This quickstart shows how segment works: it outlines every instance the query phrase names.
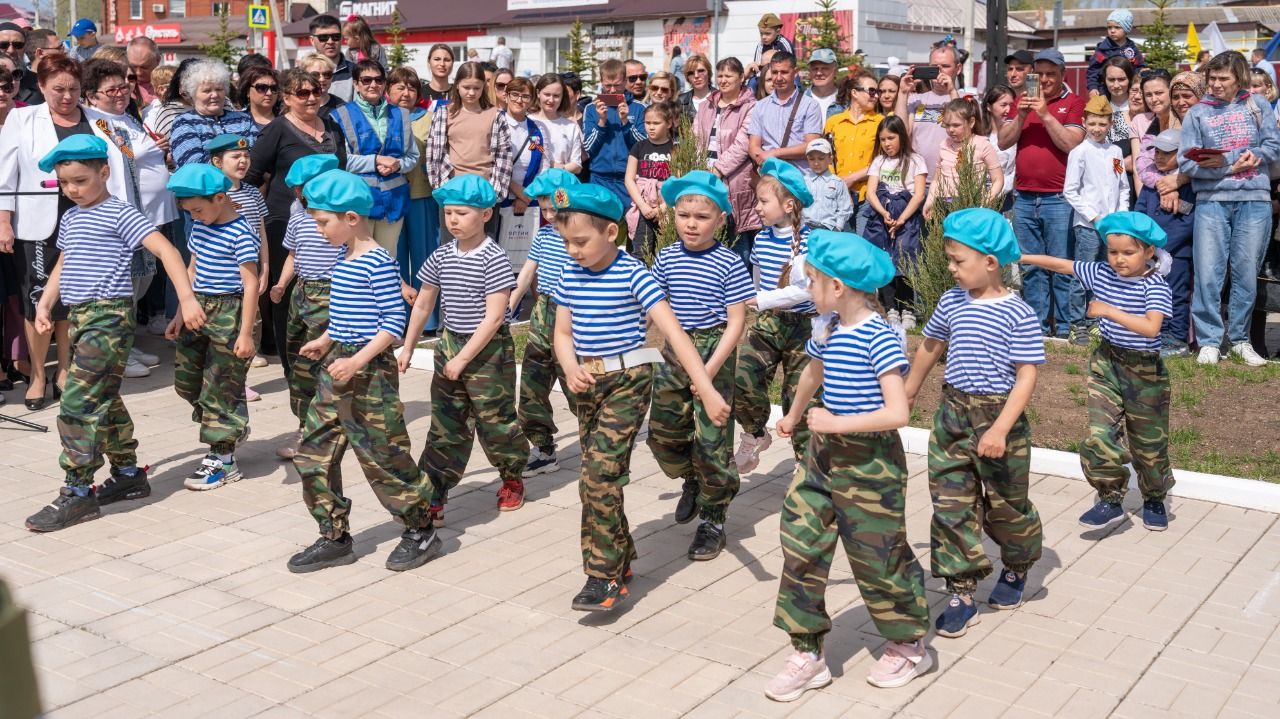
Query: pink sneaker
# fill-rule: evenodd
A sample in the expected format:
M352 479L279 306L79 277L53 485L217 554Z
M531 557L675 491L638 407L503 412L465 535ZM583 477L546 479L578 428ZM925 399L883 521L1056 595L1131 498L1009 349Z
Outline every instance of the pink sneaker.
M757 437L745 432L740 435L740 444L734 456L734 460L739 473L743 474L752 472L758 466L760 454L771 446L772 439L769 431L765 430L763 436Z
M922 675L932 667L932 660L925 648L922 640L908 644L891 642L887 645L881 658L868 674L867 681L874 686L882 688L897 688L905 685L918 676Z
M248 402L253 402L261 400L261 395L254 390L250 387L246 386L245 390L246 400Z
M810 653L797 651L789 657L781 672L768 683L765 690L765 695L772 700L780 702L791 702L801 697L806 690L824 687L831 683L832 677L823 657L814 658Z

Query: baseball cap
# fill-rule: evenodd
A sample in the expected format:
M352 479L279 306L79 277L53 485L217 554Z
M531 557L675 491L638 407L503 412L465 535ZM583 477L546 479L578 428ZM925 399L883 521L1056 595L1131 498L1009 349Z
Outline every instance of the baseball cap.
M1050 62L1061 67L1065 67L1065 58L1061 52L1054 48L1048 48L1042 50L1037 53L1034 59L1035 62L1044 61Z
M97 27L93 20L86 18L81 18L75 22L69 33L70 37L78 38L90 32L97 33Z
M781 28L783 24L779 17L773 13L767 13L761 17L758 23L758 28Z
M806 148L806 154L810 152L821 152L828 155L832 154L832 148L830 143L825 138L818 138L809 142Z
M1153 142L1154 146L1159 150L1166 152L1173 152L1179 150L1180 146L1180 129L1176 128L1171 128L1163 131L1157 135Z
M1025 64L1030 65L1034 63L1035 58L1030 51L1023 49L1009 54L1004 60L1005 63L1016 61Z
M826 48L821 48L812 52L809 59L809 63L837 64L837 58L833 50Z

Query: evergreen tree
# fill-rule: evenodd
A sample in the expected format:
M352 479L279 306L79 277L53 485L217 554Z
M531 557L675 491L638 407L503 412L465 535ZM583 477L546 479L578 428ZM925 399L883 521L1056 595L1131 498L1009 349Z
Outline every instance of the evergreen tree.
M1177 73L1179 64L1186 55L1186 46L1176 41L1177 29L1166 22L1166 9L1173 4L1173 0L1146 0L1156 7L1152 23L1142 28L1141 32L1144 38L1141 48L1145 61L1146 67L1153 69L1164 69L1172 73Z
M392 43L387 55L389 65L393 68L410 64L416 52L405 47L403 43L403 38L405 31L399 10L396 8L392 11L390 24L386 31Z
M242 38L241 34L230 29L228 13L224 10L218 17L219 21L218 31L210 34L210 43L206 45L201 45L200 49L208 58L221 61L233 72L244 49L232 43Z
M807 38L796 38L797 44L807 48L806 57L814 50L824 48L832 49L837 55L837 66L842 68L862 64L863 58L850 52L849 39L843 32L836 18L837 0L815 0L820 10L817 15L807 19L814 34Z
M589 86L594 83L594 71L596 64L590 53L590 42L580 18L574 21L569 34L570 45L568 53L562 60L562 70L569 72L576 73L582 81L584 86Z

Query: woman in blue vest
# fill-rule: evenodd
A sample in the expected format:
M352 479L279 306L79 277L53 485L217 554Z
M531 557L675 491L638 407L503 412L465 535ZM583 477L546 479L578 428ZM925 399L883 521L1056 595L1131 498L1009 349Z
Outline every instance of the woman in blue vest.
M372 188L375 203L369 217L373 220L374 240L395 257L404 218L410 202L409 182L405 176L419 164L420 152L413 135L408 111L387 101L384 95L387 73L376 61L366 59L356 63L353 74L355 85L355 100L333 110L332 116L342 128L347 146L347 170L364 178Z

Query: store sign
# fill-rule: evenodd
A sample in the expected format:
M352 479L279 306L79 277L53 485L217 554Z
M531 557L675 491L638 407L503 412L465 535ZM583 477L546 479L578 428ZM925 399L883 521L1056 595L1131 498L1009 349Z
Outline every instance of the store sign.
M355 15L370 18L390 17L398 8L398 0L349 1L345 0L339 4L339 16L344 17Z
M595 24L591 26L592 49L593 55L597 62L613 59L624 60L633 56L634 34L634 24L629 22Z
M181 25L177 24L148 24L146 25L117 25L114 36L115 44L120 45L126 44L136 37L148 37L158 44L177 44L182 42Z

